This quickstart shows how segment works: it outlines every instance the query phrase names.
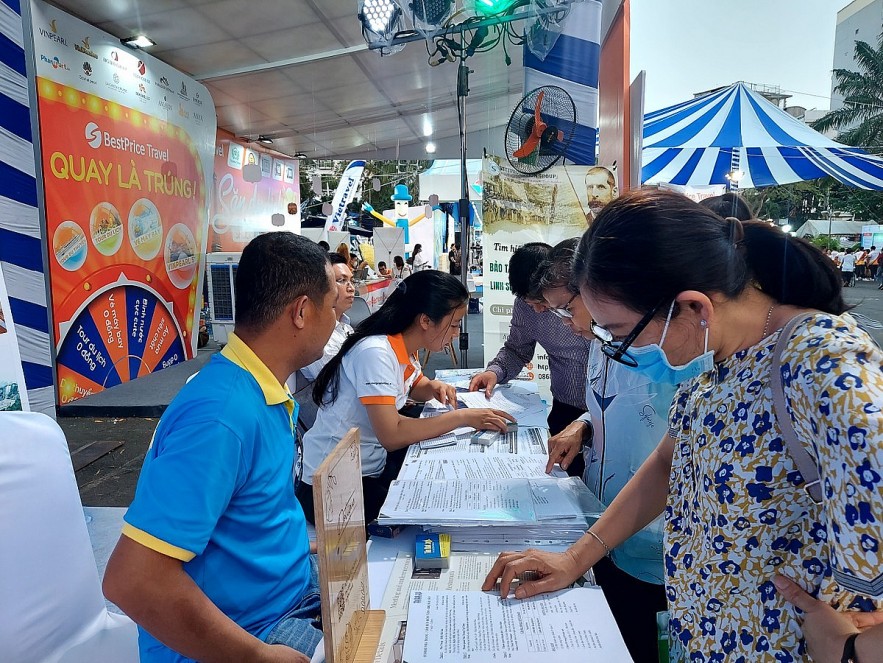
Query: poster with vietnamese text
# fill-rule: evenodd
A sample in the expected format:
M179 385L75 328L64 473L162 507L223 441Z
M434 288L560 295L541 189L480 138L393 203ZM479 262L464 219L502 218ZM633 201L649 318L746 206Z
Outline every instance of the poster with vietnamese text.
M206 244L216 118L208 89L149 55L121 47L118 39L37 0L32 5L51 294L59 401L61 405L194 357Z
M509 288L508 267L512 254L527 242L544 242L553 246L567 238L581 236L588 226L587 217L591 217L589 202L592 194L588 189L587 176L591 166L555 166L540 174L525 176L512 169L504 157L487 156L483 163L483 271L484 277L483 304L485 364L494 358L507 339L514 300ZM541 346L537 348L533 361L525 367L525 376L539 383L541 392L550 403L548 358Z

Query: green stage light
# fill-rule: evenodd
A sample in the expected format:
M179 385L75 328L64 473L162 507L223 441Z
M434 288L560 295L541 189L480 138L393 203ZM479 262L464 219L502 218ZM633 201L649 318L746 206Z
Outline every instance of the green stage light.
M517 2L517 0L474 0L474 4L476 13L485 16L494 16L505 13L513 7Z

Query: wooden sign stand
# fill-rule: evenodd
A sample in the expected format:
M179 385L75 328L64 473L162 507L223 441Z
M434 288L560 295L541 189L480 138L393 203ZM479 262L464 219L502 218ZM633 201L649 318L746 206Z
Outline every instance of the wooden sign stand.
M327 663L373 663L384 622L385 612L369 610L369 592L367 562L367 548L365 530L359 431L354 427L342 439L314 474L313 481L322 620Z

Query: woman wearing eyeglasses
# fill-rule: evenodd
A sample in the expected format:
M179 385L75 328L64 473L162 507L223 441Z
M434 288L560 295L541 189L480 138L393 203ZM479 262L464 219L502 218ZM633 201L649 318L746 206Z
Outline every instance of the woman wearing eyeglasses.
M334 306L337 323L325 347L321 358L291 375L287 382L294 398L299 403L298 418L298 430L302 434L312 426L316 418L318 409L312 399L312 385L322 368L337 354L346 338L354 332L346 313L352 307L355 296L355 290L353 282L353 273L344 258L337 253L328 253L334 274L337 292L337 299Z
M601 343L596 340L590 344L585 401L587 412L549 440L549 458L546 470L550 472L557 461L564 470L582 452L585 462L584 480L591 491L605 504L610 504L655 448L668 425L667 417L676 389L676 385L655 382L612 360L603 353ZM634 663L657 663L657 613L667 610L662 549L663 518L659 517L614 549L610 559L603 559L594 565L595 576L604 593ZM536 287L552 311L573 333L592 340L591 317L573 281L573 260L579 239L574 237L560 243L551 250L548 260L536 274Z
M522 597L566 586L639 529L664 512L666 585L670 616L670 645L680 660L834 660L879 660L883 626L860 633L844 613L876 611L883 591L883 371L883 354L845 311L839 275L818 249L763 223L723 220L682 196L664 191L637 191L609 204L582 239L573 271L583 300L594 319L592 327L608 356L657 381L682 381L671 411L669 433L595 525L565 554L534 552L501 555L486 584L501 575L504 593L515 573L538 570L542 579L520 585L515 594ZM771 383L780 332L787 324L791 329L779 345L786 420L777 420ZM809 456L809 467L784 442L790 424L796 431L798 451ZM813 607L805 622L781 592L803 607ZM786 577L841 613L798 592ZM820 491L803 476L821 475Z

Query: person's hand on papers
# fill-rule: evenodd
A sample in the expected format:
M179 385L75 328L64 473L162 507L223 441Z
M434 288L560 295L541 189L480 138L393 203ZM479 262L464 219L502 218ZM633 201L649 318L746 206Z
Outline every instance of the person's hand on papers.
M509 596L510 586L515 579L530 571L540 575L539 579L520 582L514 593L516 598L523 599L569 587L582 575L583 571L570 550L560 553L546 552L534 549L528 549L523 552L502 552L482 585L482 591L489 591L494 589L499 578L500 594L504 598Z
M456 409L457 405L456 388L453 386L439 380L431 380L431 386L433 397L443 405Z
M483 389L487 398L490 398L492 392L497 384L498 379L496 374L492 371L488 370L475 375L470 382L468 390L473 392Z
M477 430L494 430L505 433L509 422L515 423L516 421L513 416L503 411L489 408L466 408L458 410L457 414L460 416L462 425L471 427Z
M586 425L581 419L573 422L562 431L549 439L549 455L546 470L546 474L550 474L556 463L560 465L562 470L566 470L580 451L586 429Z

